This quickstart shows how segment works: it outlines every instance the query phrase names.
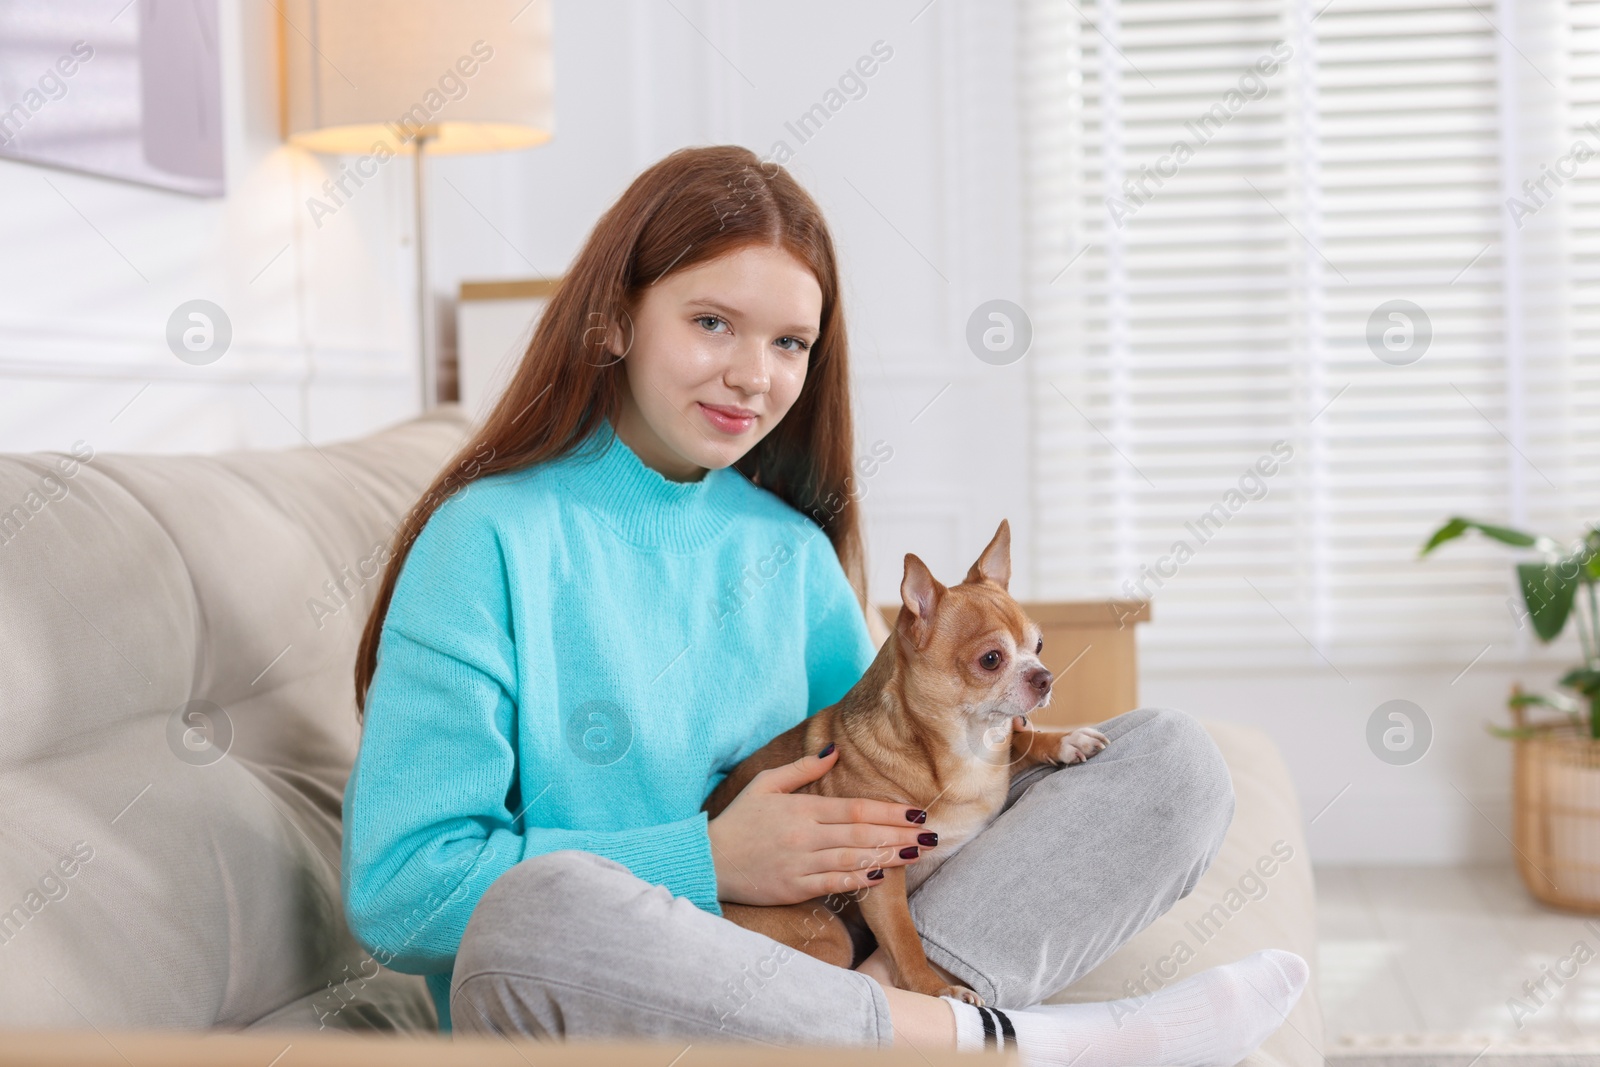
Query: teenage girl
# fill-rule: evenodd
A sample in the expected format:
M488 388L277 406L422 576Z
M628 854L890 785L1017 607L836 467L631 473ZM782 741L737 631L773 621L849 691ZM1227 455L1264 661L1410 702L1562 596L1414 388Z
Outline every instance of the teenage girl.
M1085 974L1192 889L1219 848L1234 811L1230 776L1210 737L1185 713L1146 707L1100 724L1111 746L1085 764L1017 776L1003 814L920 886L909 903L933 965L982 996L986 1009L894 988L878 952L848 970L825 964L722 919L719 900L767 906L869 889L883 867L912 864L939 844L915 808L792 793L827 773L838 755L828 751L761 774L713 821L700 806L729 770L772 737L843 696L877 652L867 624L845 317L833 242L818 207L786 171L737 146L680 149L642 173L598 223L542 316L517 372L484 424L401 524L354 671L364 737L344 796L343 895L349 928L381 964L425 976L443 1029L567 1037L1016 1048L1029 1065L1234 1064L1281 1024L1308 977L1300 956L1271 949L1129 1000L1068 1006L1039 1003Z

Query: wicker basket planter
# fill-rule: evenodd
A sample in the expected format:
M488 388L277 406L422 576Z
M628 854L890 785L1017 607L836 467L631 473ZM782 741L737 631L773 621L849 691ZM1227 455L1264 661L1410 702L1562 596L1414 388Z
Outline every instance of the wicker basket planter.
M1556 908L1587 914L1600 914L1600 742L1569 723L1530 727L1532 736L1514 740L1513 805L1513 838L1519 871L1528 891L1537 899Z

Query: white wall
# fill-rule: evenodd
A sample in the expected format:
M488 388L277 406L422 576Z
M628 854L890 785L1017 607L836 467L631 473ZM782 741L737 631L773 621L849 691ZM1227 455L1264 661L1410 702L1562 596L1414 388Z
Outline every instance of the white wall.
M1027 360L1001 369L979 362L964 346L964 323L975 305L997 296L1022 302L1022 215L1015 79L1015 24L1008 4L940 3L741 5L733 0L556 0L556 139L526 153L430 160L430 276L437 295L447 299L460 280L561 274L597 217L640 169L682 144L740 142L765 155L780 138L799 150L789 167L825 208L842 257L857 380L859 448L884 439L895 452L867 492L873 598L895 600L904 552L917 551L942 579L957 582L1002 517L1011 518L1018 545L1013 590L1026 598L1053 594L1032 584ZM415 412L409 161L397 160L319 228L305 208L329 164L278 142L274 7L260 0L223 0L229 196L208 201L4 161L0 168L0 450L64 449L81 437L100 450L176 451L285 446L355 436ZM1508 750L1480 726L1498 715L1508 679L1484 669L1458 682L1433 669L1389 676L1295 676L1248 680L1152 675L1144 700L1259 725L1279 742L1295 773L1307 819L1348 786L1310 830L1319 860L1444 862L1509 853L1493 823L1506 829ZM1432 752L1412 767L1386 767L1366 750L1362 725L1376 704L1398 695L1423 705L1437 730ZM188 367L165 348L165 321L177 304L202 296L224 307L236 331L231 352L212 366ZM813 105L879 39L893 49L860 99L850 101L803 147L783 125Z
M1514 680L1529 688L1547 687L1559 670L1533 668L1519 674L1477 665L1452 684L1465 662L1455 667L1384 673L1346 672L1348 683L1330 672L1251 679L1144 676L1141 680L1142 703L1178 707L1198 715L1248 723L1266 731L1281 749L1293 773L1304 818L1309 821L1308 840L1316 861L1327 863L1437 864L1510 861L1510 743L1489 735L1485 724L1509 725L1504 700ZM1366 720L1379 705L1393 699L1411 700L1428 714L1434 734L1430 749L1414 764L1393 767L1376 758L1366 745Z

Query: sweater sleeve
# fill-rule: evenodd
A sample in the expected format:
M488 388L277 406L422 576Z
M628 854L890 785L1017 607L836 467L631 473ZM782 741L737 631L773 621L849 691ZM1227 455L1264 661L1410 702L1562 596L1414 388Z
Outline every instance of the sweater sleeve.
M809 554L806 571L806 667L809 686L807 715L811 714L838 701L862 676L878 652L867 628L865 616L831 542L818 526L805 546Z
M449 501L429 520L403 565L381 635L378 666L369 688L361 744L345 793L342 886L346 918L353 935L385 966L406 973L450 972L465 926L483 892L499 875L524 858L564 849L581 849L617 860L642 878L719 915L705 813L657 826L618 831L593 831L527 826L510 804L518 777L516 647L512 639L506 560L491 520ZM515 803L519 810L531 807L532 796Z

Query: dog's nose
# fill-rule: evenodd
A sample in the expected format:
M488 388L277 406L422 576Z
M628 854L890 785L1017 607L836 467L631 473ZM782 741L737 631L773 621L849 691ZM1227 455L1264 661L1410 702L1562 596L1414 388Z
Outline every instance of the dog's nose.
M1042 696L1049 692L1054 677L1049 670L1039 665L1025 674L1024 679L1030 685Z

